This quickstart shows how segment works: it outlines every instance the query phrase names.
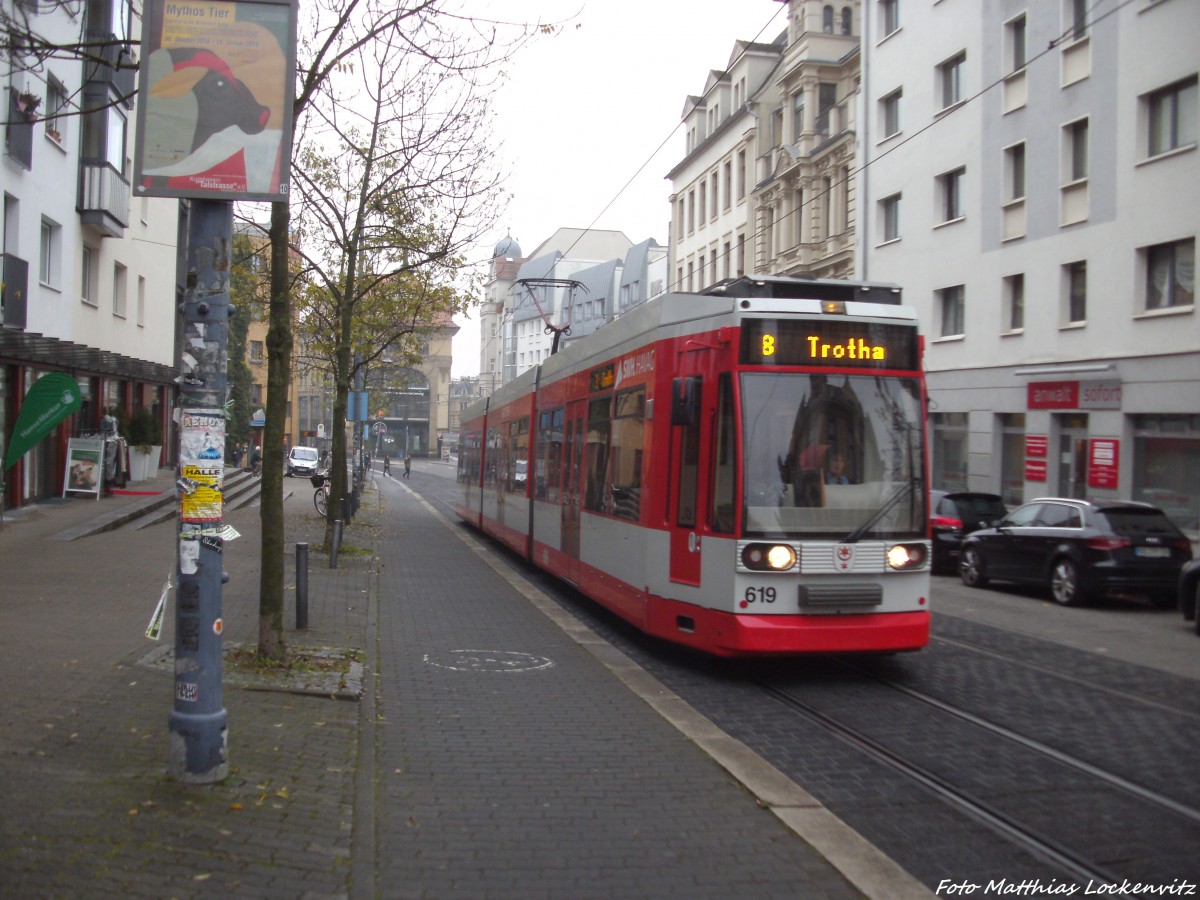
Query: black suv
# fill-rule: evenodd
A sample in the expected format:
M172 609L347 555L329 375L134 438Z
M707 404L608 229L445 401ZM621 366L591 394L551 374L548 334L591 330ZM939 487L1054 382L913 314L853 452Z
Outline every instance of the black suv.
M989 579L1047 585L1054 601L1063 605L1081 604L1091 595L1114 592L1148 595L1155 604L1165 609L1175 605L1179 570L1192 556L1190 542L1161 510L1148 504L1129 501L1091 501L1063 498L1039 498L1023 505L1004 518L996 527L974 532L964 539L959 568L962 581L969 586L983 586Z
M962 541L966 533L996 525L1007 513L1007 509L1001 497L995 494L978 492L952 492L930 491L932 553L932 571L937 572L957 572Z

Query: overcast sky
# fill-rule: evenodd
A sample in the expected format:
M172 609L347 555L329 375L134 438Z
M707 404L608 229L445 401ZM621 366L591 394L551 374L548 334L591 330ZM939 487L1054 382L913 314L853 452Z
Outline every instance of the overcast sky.
M665 246L668 238L670 184L663 177L684 155L684 139L679 119L687 96L702 94L709 71L724 69L737 39L771 41L786 28L786 3L773 0L508 0L488 3L489 14L511 20L558 21L577 14L556 37L536 40L507 66L509 78L495 105L502 171L510 173L505 186L512 198L496 232L479 250L477 258L485 261L498 241L510 232L527 255L559 227L620 230L634 243L652 237ZM476 313L456 319L461 328L453 344L453 376L479 373L479 333Z

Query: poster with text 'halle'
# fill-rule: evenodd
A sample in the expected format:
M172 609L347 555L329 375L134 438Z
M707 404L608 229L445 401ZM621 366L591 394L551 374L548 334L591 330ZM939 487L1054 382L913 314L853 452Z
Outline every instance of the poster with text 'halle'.
M286 199L291 148L293 86L295 67L295 6L289 2L244 2L240 0L148 0L140 69L137 140L135 150L135 194L142 196L274 201Z

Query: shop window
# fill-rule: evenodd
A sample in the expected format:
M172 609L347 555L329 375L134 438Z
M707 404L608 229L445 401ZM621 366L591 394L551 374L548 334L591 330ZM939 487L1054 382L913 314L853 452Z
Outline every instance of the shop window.
M1024 490L1025 424L1025 414L1021 413L997 414L997 422L1001 443L1001 450L1000 494L1005 504L1011 506L1020 505L1024 500Z
M933 413L930 417L933 439L933 487L941 490L954 491L967 489L968 456L968 413Z
M1133 415L1134 434L1133 499L1151 503L1160 508L1181 528L1194 534L1200 530L1200 415L1145 415Z

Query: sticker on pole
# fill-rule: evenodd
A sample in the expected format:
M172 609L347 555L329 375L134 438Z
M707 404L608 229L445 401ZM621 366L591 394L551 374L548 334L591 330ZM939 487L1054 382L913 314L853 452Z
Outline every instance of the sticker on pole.
M191 489L181 491L181 522L197 524L220 522L223 514L223 497L222 490L225 435L225 420L221 410L185 410L181 419L181 480Z
M177 681L175 695L176 700L186 702L194 702L198 701L198 684L194 682Z

